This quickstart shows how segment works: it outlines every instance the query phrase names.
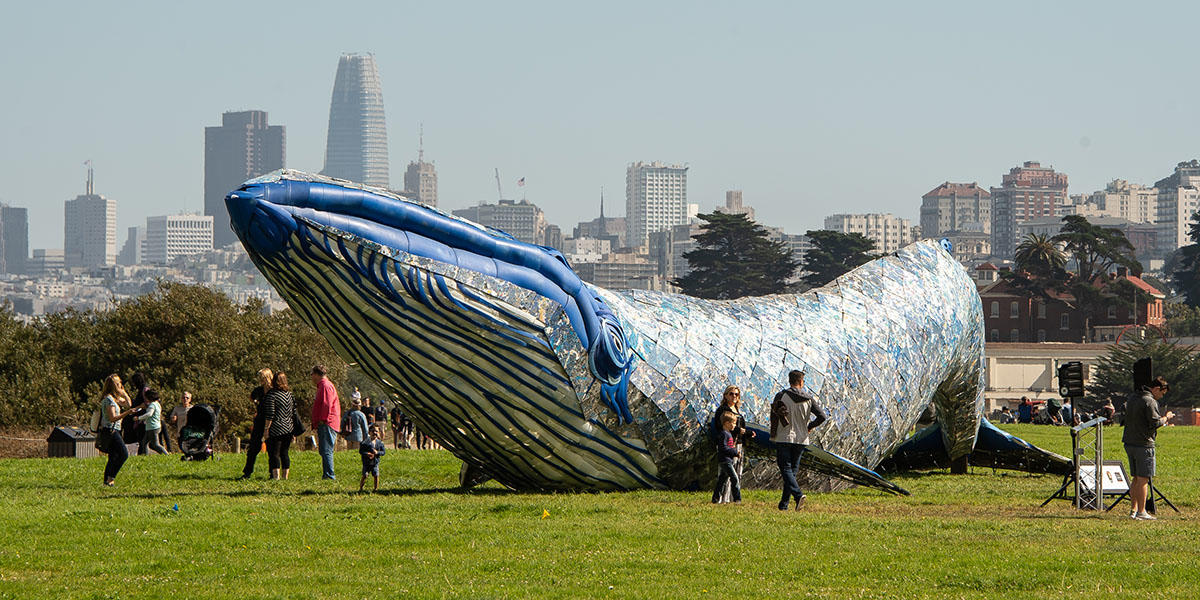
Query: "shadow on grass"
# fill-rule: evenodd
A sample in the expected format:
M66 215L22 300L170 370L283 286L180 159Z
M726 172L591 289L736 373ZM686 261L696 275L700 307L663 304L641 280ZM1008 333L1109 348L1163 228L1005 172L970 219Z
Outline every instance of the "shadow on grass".
M490 496L494 497L509 496L536 495L538 492L523 492L497 488L477 489L467 489L455 487L449 488L419 488L383 489L373 492L369 490L360 492L356 489L298 490L263 489L225 490L211 490L144 492L122 494L117 491L100 497L108 499L144 499L151 500L184 497L197 497L216 496L233 498L255 496L306 497L319 497L371 495L405 497L414 497L441 494L450 494L466 496ZM227 479L219 477L198 477L198 479Z

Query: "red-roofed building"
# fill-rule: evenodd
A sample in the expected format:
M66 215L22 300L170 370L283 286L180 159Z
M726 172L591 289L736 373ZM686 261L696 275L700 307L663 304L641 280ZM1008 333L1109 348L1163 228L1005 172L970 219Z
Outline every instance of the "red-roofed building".
M1052 294L1052 300L1035 299L1026 296L1002 278L981 290L987 340L993 342L1084 342L1085 314L1073 307L1075 298L1068 294ZM1139 301L1133 306L1112 305L1091 314L1088 341L1093 342L1113 341L1125 331L1135 326L1162 326L1165 321L1163 310L1164 294L1137 276L1128 274L1123 267L1096 285L1107 286L1119 279L1124 279L1153 298L1149 304Z

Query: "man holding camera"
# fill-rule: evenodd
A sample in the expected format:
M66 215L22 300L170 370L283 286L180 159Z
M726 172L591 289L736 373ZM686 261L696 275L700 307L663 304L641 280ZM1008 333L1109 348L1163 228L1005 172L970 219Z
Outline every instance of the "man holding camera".
M1162 377L1158 377L1142 388L1142 393L1131 397L1127 403L1125 417L1125 427L1122 440L1128 456L1132 481L1129 493L1132 505L1131 518L1139 520L1156 520L1154 516L1146 512L1146 505L1150 479L1155 475L1155 440L1158 428L1166 424L1175 414L1169 411L1165 416L1160 416L1158 403L1169 391L1169 385Z

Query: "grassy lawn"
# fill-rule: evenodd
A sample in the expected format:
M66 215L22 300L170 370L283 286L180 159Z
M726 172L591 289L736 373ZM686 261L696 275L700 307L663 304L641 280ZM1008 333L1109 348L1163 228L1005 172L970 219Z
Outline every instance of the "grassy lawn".
M0 461L0 597L82 598L435 597L623 597L1052 598L1069 597L1186 598L1200 596L1200 428L1172 428L1160 434L1159 486L1184 512L1161 512L1159 523L1128 520L1127 504L1102 517L1075 511L1064 501L1037 508L1059 486L1059 478L977 470L963 477L940 472L897 477L914 495L901 499L863 490L811 496L804 513L776 511L776 491L749 491L744 505L711 506L706 493L525 494L486 485L467 494L456 490L458 462L445 452L390 452L384 459L380 494L357 494L358 455L338 453L338 482L321 481L316 453L294 452L292 480L233 482L243 463L237 454L204 463L182 463L175 457L131 457L113 489L100 486L103 459L17 459ZM1009 430L1039 445L1068 455L1069 439L1064 428L1017 425ZM1111 459L1120 453L1119 428L1106 430Z

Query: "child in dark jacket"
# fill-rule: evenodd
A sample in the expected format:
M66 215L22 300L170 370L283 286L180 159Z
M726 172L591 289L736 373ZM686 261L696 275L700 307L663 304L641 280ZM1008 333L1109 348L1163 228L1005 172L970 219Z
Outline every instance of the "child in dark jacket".
M386 445L380 440L381 434L379 425L371 425L369 429L369 439L361 442L359 450L362 458L362 476L360 480L360 492L363 491L367 475L371 474L374 479L373 491L378 491L380 457L386 453Z
M736 424L736 416L731 412L724 412L722 416L717 446L719 475L714 492L712 502L720 503L722 492L726 482L730 482L731 498L734 503L741 503L739 478L734 468L734 459L738 457L738 450L734 439L731 433Z

